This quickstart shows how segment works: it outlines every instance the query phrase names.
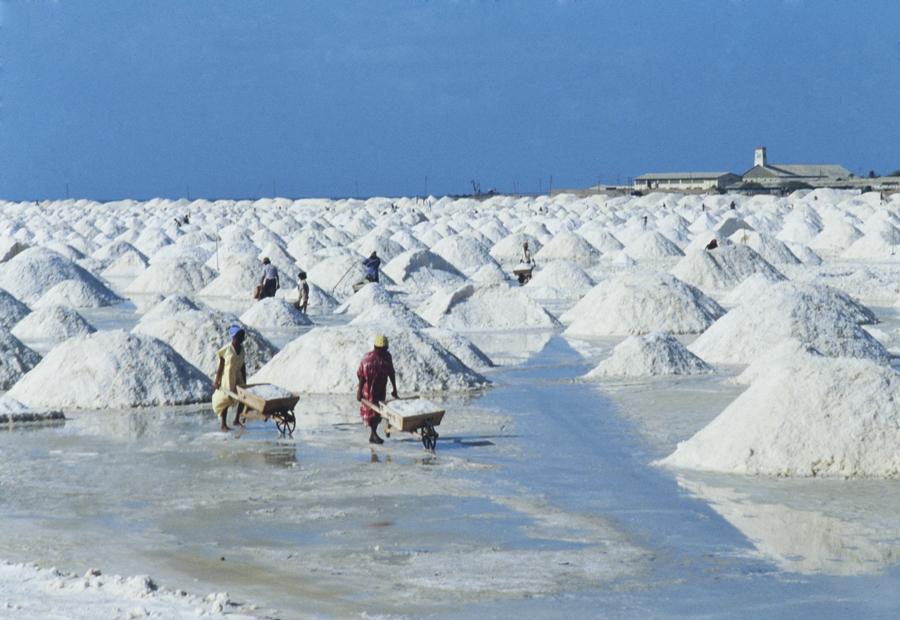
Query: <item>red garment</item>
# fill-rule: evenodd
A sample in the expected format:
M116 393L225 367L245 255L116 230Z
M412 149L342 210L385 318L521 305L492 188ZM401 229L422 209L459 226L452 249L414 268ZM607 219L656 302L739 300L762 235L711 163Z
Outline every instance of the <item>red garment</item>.
M373 403L377 404L386 400L388 379L394 372L391 354L387 350L379 349L373 349L364 356L357 371L357 377L362 380L362 398L366 399ZM360 407L360 415L366 424L379 414L361 402Z

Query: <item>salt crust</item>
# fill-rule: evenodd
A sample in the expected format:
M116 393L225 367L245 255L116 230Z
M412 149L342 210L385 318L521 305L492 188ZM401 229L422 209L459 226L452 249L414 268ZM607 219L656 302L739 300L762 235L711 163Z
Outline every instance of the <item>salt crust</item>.
M73 336L91 334L97 330L75 310L66 306L54 305L39 308L26 316L14 326L11 332L19 339L33 341L46 340L53 341L60 341Z
M239 322L236 318L230 315L210 310L202 309L182 311L170 314L150 314L143 316L131 333L157 338L168 344L188 361L210 377L215 373L218 364L217 351L230 341L226 331L230 325ZM256 371L274 355L277 349L255 329L244 325L246 335L245 342L245 362L248 374Z
M181 294L195 294L215 277L215 271L193 260L177 260L153 263L134 280L125 290L127 294L148 294L155 293L164 295Z
M679 334L700 333L725 313L724 309L698 289L683 282L668 274L653 273L649 274L629 274L599 283L561 318L570 324L564 333L570 336L631 335L662 331Z
M38 363L41 358L39 354L29 348L21 342L12 334L4 328L0 327L0 351L4 352L0 358L0 390L7 390L26 373Z
M417 312L434 326L461 331L474 330L493 330L543 328L554 328L560 325L556 318L518 289L496 285L475 288L471 283L450 291L438 291L417 308Z
M240 322L251 327L262 328L275 328L307 326L314 323L303 313L294 308L292 304L278 298L266 298L256 302L240 316Z
M373 338L381 329L369 327L344 326L340 327L317 327L289 343L250 379L251 383L266 382L283 386L296 393L354 394L357 386L356 371L363 356L372 349ZM469 368L432 338L423 332L416 330L386 330L397 376L398 389L401 393L422 392L463 391L485 386L490 382L482 376Z
M166 344L154 338L113 330L72 338L56 346L31 370L10 389L8 396L33 408L43 407L101 409L193 403L205 401L211 394L211 381Z
M39 308L55 305L63 305L75 308L96 308L114 305L124 301L105 286L97 287L96 284L80 280L65 280L55 285L43 294L33 307Z
M659 463L665 466L740 474L803 477L900 478L900 406L900 376L893 370L866 360L799 355L789 357L756 379L749 388L708 425L688 440L680 443L674 453Z
M671 334L663 332L655 332L642 336L630 336L614 348L610 356L585 375L585 379L596 380L608 377L631 377L706 374L714 372L713 368L692 353Z
M12 327L28 314L30 310L26 305L17 299L7 291L0 289L0 327L8 329Z
M690 252L674 266L670 273L681 280L706 291L729 289L739 284L751 274L760 272L775 278L783 279L783 275L748 246L728 243L712 250Z
M808 289L789 286L773 286L768 289L768 293L734 308L716 322L689 346L690 350L708 362L728 364L749 364L784 340L792 338L826 356L867 358L885 364L889 361L889 355L882 345L857 324L855 317L847 312L839 299L812 287Z
M0 286L21 301L27 303L34 303L47 291L58 283L67 280L75 280L82 281L96 290L109 290L95 276L59 254L43 248L34 247L23 251L7 262L0 265Z

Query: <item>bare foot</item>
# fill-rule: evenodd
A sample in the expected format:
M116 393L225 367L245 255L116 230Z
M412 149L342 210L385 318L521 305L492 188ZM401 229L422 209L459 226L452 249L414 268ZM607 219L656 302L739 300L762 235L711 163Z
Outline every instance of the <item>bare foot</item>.
M227 426L228 425L223 423L220 427L220 431L223 432L227 432L231 430L231 428Z
M383 444L384 440L379 437L375 434L371 435L369 439L369 443L376 444Z

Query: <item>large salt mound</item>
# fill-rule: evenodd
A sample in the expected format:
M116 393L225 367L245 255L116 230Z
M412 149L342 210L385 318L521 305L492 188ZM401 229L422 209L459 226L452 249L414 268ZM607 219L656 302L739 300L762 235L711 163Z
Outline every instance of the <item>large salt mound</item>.
M56 346L29 372L13 386L7 395L31 407L99 409L167 405L202 402L210 396L212 389L210 380L166 344L153 338L129 334L119 329L71 339Z
M38 308L56 305L63 305L75 308L96 308L114 305L124 301L104 285L98 288L97 284L79 280L64 280L50 289L33 305Z
M391 304L394 300L394 295L388 291L379 283L369 283L362 287L348 299L334 309L333 314L345 314L356 315L375 305Z
M432 326L420 316L401 303L396 302L385 304L376 304L364 310L350 321L349 325L379 325L392 326L396 328L425 329Z
M29 313L30 309L7 291L0 289L0 327L7 329L11 328Z
M673 454L661 461L662 466L753 475L824 477L899 478L900 472L900 376L894 371L865 360L821 358L813 356L794 356L784 365L774 367L760 377L712 422L688 440L680 443Z
M541 306L532 300L519 289L511 289L505 286L497 285L476 288L472 285L466 285L449 292L440 291L434 294L416 310L420 315L435 326L461 331L472 330L555 328L561 324Z
M724 314L725 310L695 287L689 285L668 274L627 274L616 278L602 282L589 291L582 300L562 316L562 321L571 323L564 333L571 336L628 335L644 334L656 331L666 331L678 334L699 333L703 331Z
M631 240L624 248L624 252L632 258L639 260L643 259L648 260L657 260L683 256L684 254L676 244L658 232L654 231L647 231Z
M867 358L886 364L890 356L882 345L856 323L853 316L844 311L843 304L832 296L816 290L773 286L765 294L731 310L708 329L689 346L690 350L708 362L730 364L750 364L785 339L792 338L826 356Z
M252 297L255 286L259 284L262 274L262 263L253 256L240 255L230 259L221 265L221 270L217 276L210 281L199 291L198 295L204 297L248 298ZM289 281L284 280L283 274L279 274L281 287Z
M737 285L752 273L764 273L774 279L784 279L783 275L751 248L745 245L737 245L728 243L713 250L689 252L670 272L679 279L704 290L714 290L729 289Z
M728 302L735 305L752 304L760 297L771 294L776 291L801 291L822 299L825 304L845 314L852 320L859 324L876 324L878 320L874 312L842 291L823 284L802 283L790 281L770 281L760 274L754 274L728 294Z
M101 272L104 277L109 278L122 278L135 277L139 275L146 269L148 262L146 258L136 250L120 255L113 262Z
M96 329L76 311L66 306L55 305L43 307L29 314L13 327L11 331L18 339L33 341L60 341L75 336L93 333Z
M493 245L489 253L494 259L503 263L517 263L523 258L523 247L524 243L528 242L530 251L534 256L542 247L540 241L535 237L522 232L518 232L508 235Z
M841 254L841 258L888 261L900 261L900 235L894 240L885 239L881 234L868 234L858 239L854 242Z
M215 272L211 269L200 263L190 260L180 260L176 261L165 261L152 264L144 271L125 289L128 294L148 294L155 293L164 295L181 294L195 294L210 282L215 276Z
M785 243L769 235L755 231L740 230L728 237L733 243L746 245L750 247L769 263L773 264L798 264L801 262L788 247Z
M495 262L485 245L467 235L451 235L441 240L431 248L431 252L444 259L460 272L466 274L472 274L486 264Z
M159 318L163 318L175 313L190 310L200 310L201 306L188 297L181 295L174 295L165 298L157 302L147 309L142 318L152 319Z
M381 327L318 327L292 341L253 376L249 381L272 383L300 393L353 394L357 386L356 370L363 356L371 349L374 337ZM397 376L398 391L403 395L415 392L432 392L469 390L489 385L487 379L469 368L432 338L417 330L402 329L398 330L386 330Z
M631 336L615 347L610 357L599 363L595 368L585 375L585 379L594 380L609 377L631 377L677 375L706 374L714 372L712 367L693 354L672 335L664 332L655 332L642 336Z
M157 338L167 343L189 362L202 371L212 376L217 366L217 351L228 341L227 330L229 326L237 321L234 317L213 311L203 310L188 310L172 314L158 315L149 313L142 318L133 329L131 333ZM248 374L253 372L264 364L276 353L277 349L255 329L245 326L245 362Z
M454 331L441 328L429 327L421 331L432 338L458 358L468 367L480 372L495 366L493 362L486 354L467 338Z
M558 260L541 265L534 273L533 277L527 284L524 289L527 293L532 289L552 289L560 291L562 298L579 298L593 287L594 283L588 274L576 264L570 261Z
M266 298L256 302L240 316L240 323L261 329L266 328L283 328L313 325L313 323L306 315L298 310L290 303L278 298Z
M533 255L537 261L568 260L584 268L589 267L600 258L601 252L582 237L576 233L570 232L561 232L555 236L538 251Z
M27 372L41 360L40 355L26 346L4 328L0 327L0 350L3 354L0 358L0 390L7 390Z
M84 282L93 288L109 290L95 276L59 254L42 248L34 247L23 251L7 262L0 265L0 288L5 289L21 301L28 303L34 303L47 291L58 283L67 280L76 280Z
M466 279L464 275L443 258L427 250L409 250L401 254L384 266L383 271L395 282L415 291L428 291L438 288L450 288L464 283Z

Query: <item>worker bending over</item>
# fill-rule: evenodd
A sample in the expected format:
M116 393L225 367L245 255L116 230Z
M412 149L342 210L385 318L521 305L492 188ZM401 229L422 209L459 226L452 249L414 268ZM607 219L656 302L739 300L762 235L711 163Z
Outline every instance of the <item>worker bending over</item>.
M392 387L392 398L398 398L394 368L391 355L388 351L388 338L383 335L376 335L373 350L365 354L357 370L358 383L357 394L357 401L367 400L376 405L386 400L387 381L390 380ZM377 427L381 420L380 414L361 401L360 408L360 415L365 423L370 429L369 443L382 444L383 440L377 434Z
M212 405L216 414L220 419L220 430L224 432L231 430L227 424L227 410L233 405L239 405L234 422L234 426L243 426L240 420L242 406L230 396L229 392L235 393L238 386L246 385L246 368L244 358L244 350L245 331L241 326L236 324L229 327L228 334L232 340L217 352L218 364L213 385L215 389L212 399Z

